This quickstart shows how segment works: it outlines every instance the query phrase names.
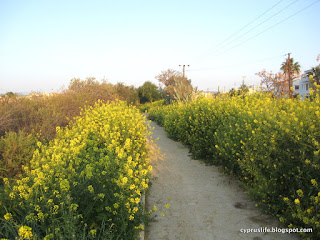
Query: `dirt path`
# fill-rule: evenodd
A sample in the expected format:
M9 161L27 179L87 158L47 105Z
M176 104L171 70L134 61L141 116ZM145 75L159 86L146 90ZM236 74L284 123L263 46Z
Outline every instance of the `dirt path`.
M157 145L159 146L164 157L153 162L154 175L155 177L149 190L147 196L147 206L150 211L155 204L159 208L163 208L164 204L169 203L171 207L162 211L167 215L165 217L159 216L147 227L145 237L148 240L178 239L183 240L233 240L242 239L246 240L250 239L254 240L285 239L299 239L296 235L291 234L273 233L241 233L239 229L259 229L262 227L279 227L278 222L272 217L261 213L255 206L255 205L237 184L228 177L224 175L215 166L207 166L200 161L194 160L190 158L188 149L180 143L173 141L166 136L165 130L154 123L150 123L154 130L153 139L159 138ZM170 202L167 198L171 198Z

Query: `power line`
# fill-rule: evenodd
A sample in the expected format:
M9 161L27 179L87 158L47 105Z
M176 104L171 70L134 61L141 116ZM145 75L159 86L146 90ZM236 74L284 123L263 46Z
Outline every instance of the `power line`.
M265 32L273 28L287 20L293 17L303 11L307 9L320 1L320 0L318 0L316 1L302 9L298 11L286 18L275 24L261 32L242 42L238 44L215 56L218 56L239 46L260 35Z
M277 12L273 15L257 25L241 35L234 39L225 46L229 45L237 40L241 38L255 29L271 19L283 11L288 8L295 3L299 1L300 0L295 0L295 1L291 3Z
M226 68L242 66L245 66L253 64L260 62L263 62L271 60L278 58L283 57L283 54L282 54L280 55L279 55L267 58L261 59L246 63L242 64L233 65L219 66L221 67L207 68L197 69L185 70L189 72L192 71L199 71L214 70Z
M303 11L309 8L320 1L320 0L318 0L314 2L300 10L291 15L275 24L259 33L243 41L238 44L235 45L220 53L213 56L219 56L241 45L251 40L256 37L257 37L267 31L277 26L287 20L293 17ZM296 2L297 1L293 2L284 8L284 9L280 10L281 11L290 6L291 5ZM274 6L278 5L281 1L274 5ZM214 68L209 68L212 69ZM260 23L259 25L261 25Z
M224 43L234 36L240 32L252 23L259 19L260 18L275 7L283 1L284 0L281 0L278 2L270 8L264 12L256 18L247 24L235 33L230 36L226 39L224 40L215 47L217 47Z
M263 16L268 12L281 3L284 0L281 0L278 2L270 8L268 9L253 20L247 24L239 30L236 32L232 34L224 40L217 45L216 46L213 50L210 51L213 51L218 47L227 41L240 32L252 23L254 22ZM198 58L200 58L199 56Z

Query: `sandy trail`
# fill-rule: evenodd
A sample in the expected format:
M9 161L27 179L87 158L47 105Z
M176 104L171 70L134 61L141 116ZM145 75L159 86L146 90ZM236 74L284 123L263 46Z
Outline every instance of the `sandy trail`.
M153 139L159 138L157 144L164 155L163 159L158 159L152 163L154 171L154 179L146 197L147 208L151 210L153 205L157 205L167 215L163 217L158 213L155 222L151 222L146 230L145 239L150 240L178 239L181 240L233 240L242 239L246 240L250 239L254 240L285 239L299 239L297 235L277 233L241 233L239 229L259 229L262 227L274 228L279 227L279 223L275 218L262 213L238 185L235 181L224 175L215 166L207 166L200 161L194 160L191 158L188 150L185 146L168 138L166 133L163 128L152 122L150 126L154 127L153 134ZM163 207L167 202L172 206L168 210Z

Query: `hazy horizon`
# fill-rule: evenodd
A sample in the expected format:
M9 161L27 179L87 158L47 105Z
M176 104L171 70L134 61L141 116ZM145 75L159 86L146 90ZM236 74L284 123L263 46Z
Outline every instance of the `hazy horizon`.
M291 1L287 0L257 1L243 1L215 2L207 0L191 1L167 1L155 2L142 0L138 1L63 1L59 0L52 2L33 0L29 1L15 0L2 0L0 4L0 92L27 92L32 91L55 92L63 87L67 87L72 78L81 78L94 77L98 80L105 79L114 84L118 82L138 87L148 80L158 85L155 76L168 69L183 71L179 65L186 64L186 76L201 90L217 90L219 86L228 89L240 86L245 75L245 83L258 85L260 80L255 74L264 69L275 72L280 71L280 64L287 59L285 54L290 53L294 60L300 62L302 72L320 63L315 60L320 52L318 24L320 20L320 1Z

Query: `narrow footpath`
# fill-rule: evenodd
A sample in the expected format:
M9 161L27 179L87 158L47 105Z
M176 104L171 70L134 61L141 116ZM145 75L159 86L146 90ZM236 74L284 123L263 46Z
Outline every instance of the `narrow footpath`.
M236 181L225 175L216 166L207 166L202 162L191 158L187 147L168 138L166 133L163 128L152 122L153 132L153 139L158 139L157 144L163 157L152 161L154 176L152 183L146 197L146 202L148 210L152 209L155 204L159 210L156 218L146 227L145 238L147 240L223 240L272 240L299 239L297 235L292 234L272 233L242 233L241 229L249 229L274 228L279 227L279 223L274 217L264 214L256 207L254 203L249 197L238 185ZM170 203L170 208L166 209L164 205ZM162 212L166 216L161 216Z

